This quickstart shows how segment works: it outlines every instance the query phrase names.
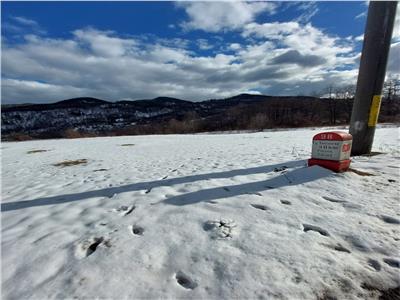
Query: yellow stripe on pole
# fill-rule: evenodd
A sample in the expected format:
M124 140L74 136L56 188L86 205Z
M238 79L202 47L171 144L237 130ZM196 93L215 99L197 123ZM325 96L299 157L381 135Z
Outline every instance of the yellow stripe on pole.
M373 98L370 109L369 117L368 122L368 127L375 127L377 123L380 109L381 103L382 95L374 95Z

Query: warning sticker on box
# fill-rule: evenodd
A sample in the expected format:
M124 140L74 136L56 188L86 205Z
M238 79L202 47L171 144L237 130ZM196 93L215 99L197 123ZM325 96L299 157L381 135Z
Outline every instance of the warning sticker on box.
M341 160L349 159L350 155L351 145L351 141L343 141L321 140L314 140L312 148L312 158L321 159L340 161Z

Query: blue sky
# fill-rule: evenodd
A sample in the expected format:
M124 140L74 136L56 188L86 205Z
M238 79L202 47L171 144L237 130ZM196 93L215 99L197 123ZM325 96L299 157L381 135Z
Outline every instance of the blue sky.
M161 96L168 96L197 101L212 98L222 98L245 92L280 95L316 94L331 84L338 87L355 83L356 79L367 9L367 2L93 2L2 2L2 103L51 102L78 96L91 96L113 101L124 99L145 99ZM388 71L391 76L398 75L398 63L392 54L399 52L398 33L395 31Z

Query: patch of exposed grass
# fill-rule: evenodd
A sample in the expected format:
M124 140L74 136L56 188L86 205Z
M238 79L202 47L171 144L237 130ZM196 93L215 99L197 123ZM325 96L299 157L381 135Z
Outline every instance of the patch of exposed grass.
M122 144L119 146L134 146L136 144Z
M81 164L85 164L87 163L87 159L80 159L76 160L68 160L64 161L54 164L53 165L53 166L62 167L72 166Z
M31 150L26 153L29 154L37 153L46 152L50 150L37 149L39 150Z
M363 171L358 170L351 168L349 168L348 171L351 172L352 172L358 175L363 176L375 176L374 174Z

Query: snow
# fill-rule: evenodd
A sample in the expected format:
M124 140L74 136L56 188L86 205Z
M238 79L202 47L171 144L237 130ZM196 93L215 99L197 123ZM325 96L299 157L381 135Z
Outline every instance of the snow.
M400 226L399 195L399 127L376 129L374 150L385 153L368 157L353 157L351 168L365 173L348 172L337 174L318 166L306 167L306 160L310 155L313 135L325 129L305 129L255 133L113 137L2 143L2 299L96 298L131 299L136 298L256 299L313 299L328 297L343 299L378 298L379 292L366 288L371 286L383 290L399 286L399 234ZM83 163L62 167L53 165L64 161L81 159ZM33 150L49 151L28 153ZM367 172L374 176L361 176Z

